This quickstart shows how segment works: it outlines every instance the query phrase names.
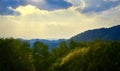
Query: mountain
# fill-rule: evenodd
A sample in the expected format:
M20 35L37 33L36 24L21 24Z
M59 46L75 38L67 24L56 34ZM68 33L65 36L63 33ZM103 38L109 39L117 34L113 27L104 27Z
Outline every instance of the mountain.
M69 40L63 39L54 40L42 39L30 39L32 40L20 39L19 37L19 40L24 41L28 41L26 42L30 43L30 47L32 47L35 42L38 41L43 42L45 44L49 46L49 50L53 49L53 48L58 46L61 41L67 41L71 40L78 41L90 41L98 39L101 39L106 41L107 40L116 40L116 41L120 40L120 25L116 26L115 26L108 28L104 28L89 30L84 32L72 37L73 38L67 39Z
M86 31L75 36L69 39L69 40L80 41L90 41L98 39L101 39L106 41L109 40L113 40L117 41L120 40L120 25L116 26L115 26L108 28L103 28L91 30Z
M66 39L61 39L55 40L43 39L32 39L28 40L19 38L19 40L28 42L30 45L30 47L33 47L34 43L37 41L41 42L49 46L49 50L53 49L53 48L58 46L61 41L66 41Z

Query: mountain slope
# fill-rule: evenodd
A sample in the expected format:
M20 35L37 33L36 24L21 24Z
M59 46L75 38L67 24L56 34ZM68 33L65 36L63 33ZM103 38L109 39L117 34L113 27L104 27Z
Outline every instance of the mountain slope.
M101 39L106 41L107 40L120 40L120 25L116 26L115 26L108 28L103 28L91 30L86 31L75 36L71 38L70 39L70 40L79 41L91 41L97 39Z

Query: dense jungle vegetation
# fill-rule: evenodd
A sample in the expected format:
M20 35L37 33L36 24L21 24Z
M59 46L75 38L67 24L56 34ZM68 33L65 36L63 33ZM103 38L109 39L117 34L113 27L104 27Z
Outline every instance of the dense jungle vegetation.
M59 44L60 45L56 47L50 51L48 50L48 46L45 44L41 42L35 42L32 48L29 45L29 43L16 39L10 38L0 38L0 71L120 71L120 41L107 41L97 40L89 42L78 42L72 41L72 40L66 43L64 41Z

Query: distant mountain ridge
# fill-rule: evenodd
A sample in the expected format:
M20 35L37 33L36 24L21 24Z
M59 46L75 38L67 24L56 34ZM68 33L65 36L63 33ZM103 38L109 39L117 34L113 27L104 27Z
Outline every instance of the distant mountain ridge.
M66 41L66 39L60 39L54 40L42 39L32 39L28 40L19 38L19 40L28 42L30 45L30 47L33 47L34 43L37 41L41 42L47 45L48 45L49 49L49 50L53 49L53 48L58 46L61 41Z
M42 42L47 45L49 46L49 50L50 50L58 46L61 41L67 41L71 40L78 41L86 41L84 42L89 41L96 40L97 39L101 39L106 41L107 40L111 40L120 41L120 25L116 26L115 26L108 28L104 28L89 30L84 32L72 37L73 38L67 39L61 39L55 40L41 39L29 39L31 40L19 39L22 41L28 41L26 42L30 43L30 47L32 47L35 42L38 41Z
M120 25L116 26L115 26L108 28L104 28L89 30L84 32L72 37L73 38L68 39L70 40L79 41L90 41L98 39L101 39L106 41L109 40L113 40L117 41L120 40Z

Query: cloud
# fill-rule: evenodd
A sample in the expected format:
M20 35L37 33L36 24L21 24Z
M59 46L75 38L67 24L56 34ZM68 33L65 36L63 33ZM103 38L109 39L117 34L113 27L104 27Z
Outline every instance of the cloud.
M72 6L72 4L66 1L62 0L27 0L27 3L35 6L40 9L45 10L53 11L54 10L63 9L70 8L68 7Z
M0 36L3 37L7 37L24 38L29 38L27 39L34 38L69 38L74 35L87 30L92 29L103 27L109 27L111 26L120 24L119 22L120 22L119 18L120 12L120 6L115 7L108 10L97 13L89 16L81 13L75 10L74 7L71 7L67 9L61 9L52 11L42 10L36 7L37 6L28 5L26 6L20 6L14 9L15 8L11 8L9 9L13 9L21 13L21 15L17 16L12 15L10 16L0 16ZM29 12L26 12L27 11Z
M35 2L44 2L46 0L30 0L28 1Z
M119 5L120 5L120 0L91 0L93 1L89 0L85 0L85 1L87 5L87 7L85 7L82 11L82 13L91 13L89 12L93 13L92 12L96 13L97 12L101 12L107 10L111 8L113 8Z
M99 16L104 23L110 23L110 25L115 25L119 24L120 26L120 19L119 21L120 15L120 5L118 6L105 11L98 13ZM108 26L109 26L109 25L108 24Z
M85 8L83 7L86 7L86 4L84 0L66 0L65 1L69 2L74 6L81 7Z
M45 0L46 2L47 7L46 5L44 9L45 10L51 10L49 11L53 10L64 9L66 9L72 6L72 4L64 0Z
M120 0L0 0L0 15L19 15L19 14L18 12L14 12L13 8L14 9L15 9L20 6L24 6L31 5L36 7L41 10L53 11L56 10L63 9L67 9L72 7L76 9L75 10L79 11L80 13L89 14L101 12L115 7L119 5L120 4Z
M92 14L90 13L95 13L104 11L117 6L120 4L120 0L64 0L68 2L69 2L74 6L76 6L77 10L82 13L86 14L87 13Z
M14 15L13 12L15 12L11 9L9 8L16 8L21 5L23 6L26 5L26 0L0 0L0 15Z
M82 15L77 11L76 11L69 9L65 10L67 9L58 10L54 11L48 11L48 13L47 14L43 14L39 13L42 11L37 8L33 6L29 6L31 5L27 6L24 6L16 8L17 11L22 12L22 10L26 9L26 11L29 11L29 8L27 7L33 8L32 10L36 11L36 13L32 12L31 13L27 13L27 16L26 13L21 13L21 15L19 16L3 16L5 17L1 16L0 19L0 21L2 21L0 24L0 33L4 35L1 35L7 37L11 36L16 37L33 38L37 37L40 38L52 38L67 37L65 38L72 36L70 35L76 32L78 32L79 27L78 29L73 29L77 27L74 25L80 25L78 24L79 20L80 20L84 22L85 22L84 18L86 18L86 17ZM20 10L17 9L21 8L20 9ZM45 9L44 11L46 11Z
M8 8L12 7L10 8L16 8L20 6L32 5L35 6L40 9L45 10L51 10L49 11L60 9L65 9L70 7L71 5L71 4L63 0L0 0L0 15L14 15L14 11Z
M83 0L64 0L71 3L72 5L72 7L69 7L77 11L81 12L87 5L85 1Z
M23 17L23 15L36 14L47 14L49 12L47 11L38 9L37 7L30 5L26 5L28 6L19 6L18 8L14 9L15 12L19 12Z
M103 0L103 1L107 2L111 2L109 1L114 2L118 2L120 0Z

